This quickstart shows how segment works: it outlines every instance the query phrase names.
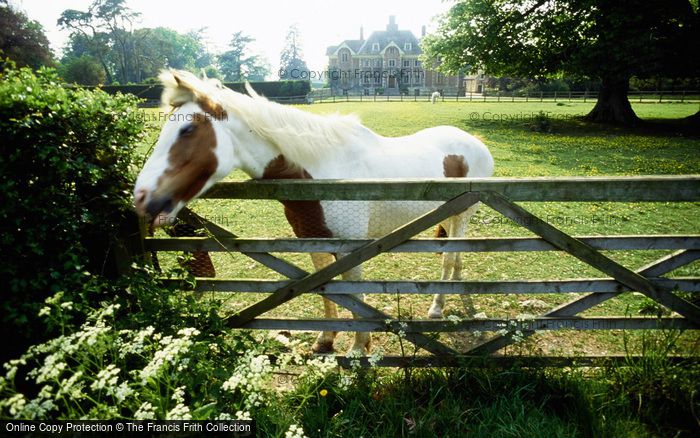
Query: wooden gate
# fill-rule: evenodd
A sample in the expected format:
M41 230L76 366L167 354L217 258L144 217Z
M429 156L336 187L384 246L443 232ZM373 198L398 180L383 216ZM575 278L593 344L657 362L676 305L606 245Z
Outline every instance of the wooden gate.
M240 239L229 231L185 209L179 219L204 227L211 237L175 238L145 238L144 247L147 251L233 251L241 253L289 278L283 281L268 281L236 279L198 279L195 289L199 291L242 292L263 292L272 294L228 318L229 327L274 330L322 330L392 332L405 331L407 340L431 354L411 357L389 356L380 359L379 366L438 366L477 362L508 363L525 358L496 355L497 351L514 342L513 331L493 338L468 351L458 352L425 333L455 331L497 331L504 325L529 337L537 330L573 329L577 330L644 329L671 328L700 329L700 307L673 292L700 292L700 277L666 278L665 274L700 258L700 235L656 235L573 237L529 212L515 202L700 202L700 176L657 176L651 177L596 177L566 178L410 180L358 180L348 181L312 180L256 181L217 184L201 198L216 199L332 200L417 200L446 201L437 208L378 239ZM587 278L562 280L481 281L338 281L333 278L378 255L389 252L430 252L449 251L474 252L563 251L609 276L605 278ZM399 321L351 295L360 292L368 294L505 294L587 293L534 318L526 320L490 319ZM416 234L480 201L538 236L534 238L411 239ZM261 317L264 313L305 293L321 294L357 315L362 319L277 319ZM628 291L637 291L675 312L673 317L581 317L581 312ZM348 253L320 271L311 273L275 256L271 252ZM602 250L653 250L676 251L634 271L602 254ZM590 364L599 360L598 356L580 357L533 357L531 361L549 365ZM348 358L338 357L340 364L348 364Z

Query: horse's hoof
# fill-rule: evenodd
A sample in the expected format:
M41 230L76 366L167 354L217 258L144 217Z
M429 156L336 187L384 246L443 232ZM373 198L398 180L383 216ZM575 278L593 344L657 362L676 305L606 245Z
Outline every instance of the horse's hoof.
M312 347L312 349L313 353L318 354L330 354L334 352L334 349L333 342L315 342Z
M439 319L443 318L443 313L441 309L438 309L430 308L428 313L428 317L432 319Z

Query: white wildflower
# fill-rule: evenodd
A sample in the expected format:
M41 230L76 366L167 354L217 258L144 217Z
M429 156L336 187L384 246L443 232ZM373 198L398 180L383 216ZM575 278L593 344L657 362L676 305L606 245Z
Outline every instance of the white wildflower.
M8 399L0 402L0 406L7 407L9 412L13 417L18 418L20 413L23 411L26 405L27 401L23 394L19 393L14 395Z
M180 338L174 338L171 336L164 337L159 341L163 348L157 351L151 361L139 373L142 384L146 384L149 379L156 377L167 364L175 366L179 369L185 367L189 361L186 359L182 359L182 356L187 353L194 342L191 338L199 334L199 330L187 328L179 331Z
M123 344L120 349L119 354L120 358L125 358L129 354L141 354L145 348L145 344L146 340L150 340L153 336L155 330L153 326L149 326L135 333L130 341Z
M249 351L244 355L239 364L234 370L230 378L222 384L222 389L229 392L233 393L239 390L245 395L244 404L246 408L250 408L260 406L263 401L263 396L272 376L273 368L270 363L269 357L265 355L255 355L253 351Z
M44 360L44 364L39 368L31 370L28 375L36 379L36 383L41 383L56 380L63 372L67 368L67 364L62 361L63 357L61 353L56 352L46 356Z
M285 438L306 438L306 436L302 427L297 425L292 424L285 434Z
M107 387L113 388L117 385L120 369L115 366L114 364L110 364L104 369L98 372L96 379L90 386L94 391L99 391Z
M134 419L139 420L144 420L155 419L155 412L154 408L150 402L144 402L138 409L134 415Z
M115 387L108 388L108 394L112 395L116 399L119 404L134 394L135 391L128 386L127 382L122 382L121 384Z
M322 356L314 357L306 361L305 367L303 375L307 376L318 377L323 377L327 376L330 372L337 368L337 363L336 359L334 355L328 355Z
M242 411L238 410L234 415L236 420L240 420L251 421L252 419L251 414L247 411Z
M186 387L183 386L176 388L172 395L171 399L177 403L184 403L185 388Z
M479 312L473 316L473 319L479 320L483 320L488 319L488 317L485 312Z
M376 367L381 359L383 358L383 351L380 349L376 349L368 358L368 362L372 367Z
M58 292L52 296L45 299L45 303L51 305L58 305L58 304L61 300L64 294L64 293L60 291Z
M446 317L446 319L455 325L457 325L463 320L457 315L451 314Z
M349 375L345 374L344 374L342 375L341 375L339 380L338 385L341 389L345 390L349 389L351 385L353 385L354 381L353 377Z
M41 308L38 314L39 317L51 315L51 308L47 306Z
M192 418L189 408L182 403L178 403L173 409L166 414L166 420L191 420Z
M52 386L48 385L44 385L40 391L37 397L41 399L49 399L53 398L53 394L52 393L53 389Z

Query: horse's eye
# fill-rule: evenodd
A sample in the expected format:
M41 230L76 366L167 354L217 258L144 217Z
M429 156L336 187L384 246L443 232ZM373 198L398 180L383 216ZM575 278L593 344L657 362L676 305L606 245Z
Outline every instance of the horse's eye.
M193 124L189 124L182 127L179 132L179 136L185 136L190 134L194 131L195 127Z

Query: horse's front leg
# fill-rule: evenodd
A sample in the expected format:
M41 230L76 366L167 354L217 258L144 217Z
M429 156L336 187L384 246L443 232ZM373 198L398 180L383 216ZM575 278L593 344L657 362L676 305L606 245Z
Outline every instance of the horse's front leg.
M367 332L355 332L355 338L354 342L347 355L356 355L358 354L363 356L369 352L371 348L371 334ZM360 265L342 274L343 280L350 281L358 281L362 279L362 267ZM364 294L360 293L355 295L357 297L364 302ZM360 315L353 313L353 317L356 319L360 318Z
M332 353L334 350L334 340L337 334L337 331L322 331L318 336L312 348L313 353ZM327 253L312 253L311 255L312 261L316 270L319 270L327 266L335 261L334 255ZM324 307L324 314L327 319L338 319L338 313L336 304L324 297L323 299Z

